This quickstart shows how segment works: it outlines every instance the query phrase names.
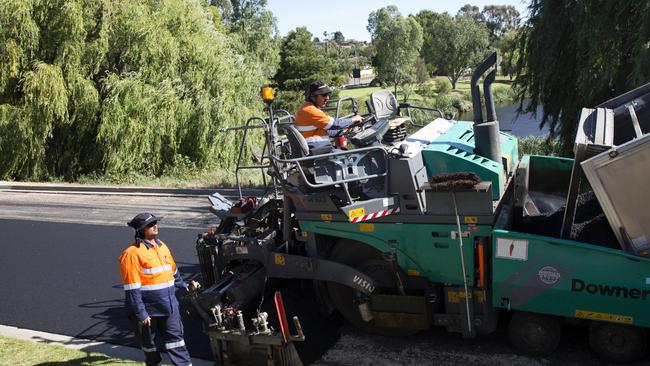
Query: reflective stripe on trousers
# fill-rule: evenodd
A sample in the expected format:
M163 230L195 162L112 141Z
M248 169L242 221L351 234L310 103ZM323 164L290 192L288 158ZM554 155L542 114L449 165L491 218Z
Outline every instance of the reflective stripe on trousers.
M141 326L135 317L130 318L131 322L135 325L136 335L145 354L145 364L148 366L158 366L162 361L160 352L155 345L155 341L158 336L163 338L168 355L173 365L180 366L187 366L191 365L191 359L184 342L182 325L178 311L167 317L151 317L151 326Z

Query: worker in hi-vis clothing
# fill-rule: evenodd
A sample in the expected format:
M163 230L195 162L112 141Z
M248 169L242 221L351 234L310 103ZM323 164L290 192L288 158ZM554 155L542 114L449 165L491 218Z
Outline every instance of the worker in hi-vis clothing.
M164 242L157 238L159 218L149 213L140 213L127 223L135 230L135 242L124 250L120 258L120 269L129 315L129 319L134 328L137 337L145 354L145 362L147 366L160 365L162 361L160 351L156 346L155 337L160 336L164 340L165 349L174 365L191 366L191 359L184 342L183 335L183 327L181 321L178 302L175 295L175 288L191 289L200 287L199 282L193 281L188 285L179 274L174 260L169 249Z
M363 117L359 115L355 115L349 118L344 118L334 119L321 110L326 104L330 97L332 90L328 85L320 81L314 81L309 87L306 93L306 99L297 112L295 116L295 124L296 128L305 139L310 149L316 148L331 144L329 137L339 135L346 128L355 123L362 121Z

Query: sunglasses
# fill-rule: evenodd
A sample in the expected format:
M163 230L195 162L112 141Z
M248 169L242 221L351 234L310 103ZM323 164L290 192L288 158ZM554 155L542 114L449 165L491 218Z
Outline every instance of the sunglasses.
M155 221L145 226L146 229L147 227L147 229L152 227L156 225L157 225L157 221L156 223Z

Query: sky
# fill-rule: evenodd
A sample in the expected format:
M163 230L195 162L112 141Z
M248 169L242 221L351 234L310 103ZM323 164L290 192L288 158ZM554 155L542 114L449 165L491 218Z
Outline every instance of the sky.
M304 25L316 37L323 38L323 32L333 33L340 30L346 39L355 39L361 41L370 41L370 35L366 29L369 13L389 5L396 5L403 16L414 14L425 9L441 13L446 12L454 16L462 6L468 3L477 6L482 10L485 5L513 5L524 17L526 13L527 0L447 0L440 1L428 0L395 0L391 1L379 0L333 0L317 1L283 0L268 0L267 7L276 17L281 36L285 36L289 31Z

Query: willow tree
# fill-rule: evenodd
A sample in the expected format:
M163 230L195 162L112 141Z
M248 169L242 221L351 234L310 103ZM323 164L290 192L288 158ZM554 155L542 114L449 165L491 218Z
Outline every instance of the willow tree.
M180 158L189 160L198 167L230 165L236 153L235 140L217 132L225 124L237 123L259 111L262 105L256 98L259 86L265 81L263 67L256 67L239 52L239 48L214 20L206 2L195 0L128 1L123 0L6 0L0 2L0 154L0 178L39 179L55 176L72 178L85 173L107 174L135 172L157 175Z
M217 9L224 28L235 42L241 53L246 55L246 61L250 61L247 67L260 67L264 75L269 79L273 77L277 71L280 59L279 52L281 39L277 26L277 21L272 12L266 9L267 0L213 0L209 2Z
M627 1L603 0L590 2L551 0L533 0L530 5L530 15L521 32L518 74L515 84L524 111L535 111L539 105L543 105L542 125L549 124L552 135L560 135L566 153L570 153L581 108L594 106L614 96L650 81L650 54L648 50L650 42L650 1Z

